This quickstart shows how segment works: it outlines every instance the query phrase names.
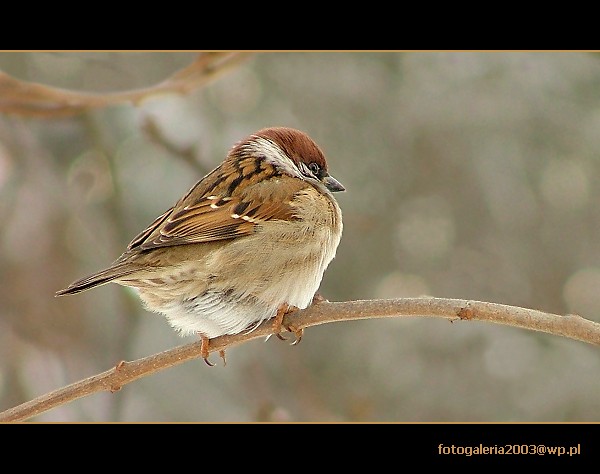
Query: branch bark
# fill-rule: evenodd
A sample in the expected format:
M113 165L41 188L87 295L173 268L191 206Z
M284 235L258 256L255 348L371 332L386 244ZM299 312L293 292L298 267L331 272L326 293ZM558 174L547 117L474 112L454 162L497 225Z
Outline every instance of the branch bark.
M369 300L342 302L323 302L285 316L283 325L293 331L321 324L351 320L393 317L436 317L452 320L480 320L532 330L565 337L595 345L600 345L600 323L588 320L577 315L559 315L512 306L460 299L446 299L426 297L384 300ZM120 363L114 368L41 396L0 413L0 422L23 421L56 407L99 391L115 392L124 385L140 378L201 356L200 341L198 341L133 361ZM210 340L210 352L221 351L259 337L265 337L272 333L272 321L266 321L250 333L219 337Z

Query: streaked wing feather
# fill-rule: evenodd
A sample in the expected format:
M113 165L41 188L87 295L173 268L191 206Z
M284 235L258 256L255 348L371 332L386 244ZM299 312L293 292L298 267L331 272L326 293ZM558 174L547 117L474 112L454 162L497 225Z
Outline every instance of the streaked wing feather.
M170 214L174 208L172 207L158 217L145 229L134 238L128 245L127 250L131 250L133 248L143 244L145 240L149 237L156 228L160 226L163 222Z
M229 198L219 206L215 205L219 198L210 200L208 197L192 206L177 207L172 210L169 216L158 225L140 235L145 235L145 239L140 246L142 250L168 246L225 240L252 234L256 226L262 222L273 219L293 219L292 207L286 202L245 202L238 198ZM246 208L244 212L237 214L236 209Z

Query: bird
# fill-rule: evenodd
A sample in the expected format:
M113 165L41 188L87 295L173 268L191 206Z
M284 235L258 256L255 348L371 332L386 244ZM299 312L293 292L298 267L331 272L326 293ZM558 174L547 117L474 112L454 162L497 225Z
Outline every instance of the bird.
M209 366L210 339L251 331L263 322L274 318L273 333L281 338L283 316L297 309L303 309L323 299L318 291L325 271L335 256L343 232L342 213L333 193L345 191L345 187L329 173L324 152L306 132L288 127L278 126L260 129L234 144L220 164L197 182L170 208L158 217L129 243L125 251L107 268L80 279L56 292L55 296L73 295L110 282L135 289L146 310L164 315L171 327L182 336L196 335L201 341L201 356ZM295 342L299 342L303 332L298 330ZM224 363L226 353L219 351Z

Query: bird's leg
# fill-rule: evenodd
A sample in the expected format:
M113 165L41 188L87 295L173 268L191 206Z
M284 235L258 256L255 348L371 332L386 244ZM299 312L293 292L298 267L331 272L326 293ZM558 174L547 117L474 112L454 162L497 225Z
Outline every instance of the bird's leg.
M291 332L293 332L295 336L295 340L290 345L297 345L301 340L304 332L304 328L295 329L291 324L286 329ZM280 316L278 311L275 324L276 324L275 330L280 330L282 325L283 317L288 313L299 308L291 306L288 310L283 312ZM311 305L320 303L325 302L329 301L321 295L318 291L313 297ZM284 338L277 333L277 335L280 339L284 339ZM277 319L279 316L279 322Z
M210 340L207 336L200 335L201 341L201 356L204 360L207 365L211 367L215 365L208 360L210 354L209 349ZM225 366L226 362L225 350L220 350L219 355L222 359Z
M273 326L273 331L277 338L281 340L287 340L287 338L283 337L281 334L283 319L286 314L292 310L289 309L293 307L285 303L278 308L274 319Z
M207 365L211 367L215 365L211 362L208 360L210 354L209 349L209 345L210 339L204 335L200 335L201 341L201 356L204 360Z
M280 334L283 326L283 319L285 315L299 309L295 306L284 303L278 308L273 325L273 330L277 337L281 340L288 340ZM295 337L295 341L290 345L295 345L300 342L303 332L302 328L298 329L294 329L290 326L286 328L289 331L294 333Z

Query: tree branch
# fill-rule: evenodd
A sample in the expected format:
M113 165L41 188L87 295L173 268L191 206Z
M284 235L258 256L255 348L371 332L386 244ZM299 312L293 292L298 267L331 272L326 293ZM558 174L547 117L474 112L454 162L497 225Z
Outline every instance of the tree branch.
M548 333L600 346L600 324L575 315L562 316L524 308L476 301L425 297L384 300L370 300L343 302L323 302L285 316L283 325L293 331L321 324L350 320L392 317L436 317L454 320L481 320ZM99 391L117 391L124 385L140 378L201 356L199 341L130 362L122 362L110 370L75 383L0 413L0 421L23 421L58 406ZM219 337L210 340L210 352L224 350L247 341L272 334L273 321L266 321L250 333Z
M186 94L209 83L242 63L251 57L252 53L240 52L201 52L190 65L176 72L165 80L152 86L120 92L110 93L92 93L78 92L31 82L19 80L0 71L0 113L40 117L56 117L77 114L89 109L97 108L126 103L137 105L147 98L158 94L171 93Z

